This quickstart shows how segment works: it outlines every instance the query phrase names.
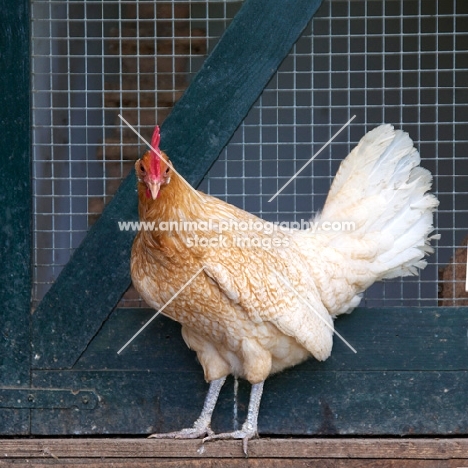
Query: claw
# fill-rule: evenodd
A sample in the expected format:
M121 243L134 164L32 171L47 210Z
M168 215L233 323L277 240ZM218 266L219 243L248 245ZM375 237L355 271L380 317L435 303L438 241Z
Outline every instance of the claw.
M238 439L242 440L243 451L245 456L248 457L248 441L259 436L254 428L246 428L244 424L241 430L237 430L232 432L209 435L202 440L202 445L206 442L217 440Z
M210 422L202 419L198 419L191 428L185 428L181 430L168 433L156 433L149 436L147 438L166 439L194 439L209 436L207 437L215 435L210 426Z
M172 432L168 433L158 433L152 434L147 438L164 439L194 439L203 437L207 436L209 437L214 435L214 433L209 426L203 427L197 427L195 426L191 428L185 428L179 431Z

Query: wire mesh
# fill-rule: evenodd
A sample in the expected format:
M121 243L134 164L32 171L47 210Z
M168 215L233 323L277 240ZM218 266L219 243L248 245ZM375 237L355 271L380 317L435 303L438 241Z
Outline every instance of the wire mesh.
M202 188L208 192L271 221L294 221L307 220L322 207L338 165L365 133L381 123L391 123L409 133L422 157L422 164L434 174L434 191L441 201L434 225L442 236L428 267L418 276L377 283L366 292L362 305L369 306L467 305L466 295L455 298L455 288L447 283L458 282L458 291L464 290L466 269L466 251L462 249L456 258L450 260L468 233L468 146L467 133L468 113L466 105L468 100L468 3L457 0L447 2L407 0L361 2L333 0L325 1L300 39L206 178ZM358 117L277 199L268 204L269 199L353 114ZM446 294L439 300L443 289Z
M144 147L129 129L123 128L117 115L120 111L148 140L156 123L161 124L188 85L192 76L200 67L208 50L214 45L241 3L203 1L193 2L129 1L111 0L104 2L89 1L35 0L31 3L32 21L32 79L34 218L34 266L33 305L37 304L45 294L104 207L108 203Z
M436 218L437 231L443 236L422 275L375 284L365 295L364 306L460 305L468 302L457 293L465 280L466 252L460 249L468 232L468 132L468 4L462 0L410 0L370 1L326 0L204 180L201 189L271 221L298 221L309 218L321 208L338 165L366 131L386 121L408 132L422 155L422 165L434 173L434 190L441 202ZM33 117L35 266L34 301L40 300L142 149L135 136L122 129L115 116L119 110L148 137L155 123L161 123L234 15L242 2L155 2L34 0L32 4L33 20ZM355 113L356 119L295 181L270 204L267 200Z

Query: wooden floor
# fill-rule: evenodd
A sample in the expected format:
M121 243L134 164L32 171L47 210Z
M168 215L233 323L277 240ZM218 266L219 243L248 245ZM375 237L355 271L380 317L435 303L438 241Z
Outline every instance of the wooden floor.
M275 439L263 438L249 442L249 458L244 457L240 441L219 441L207 443L202 447L200 441L163 441L143 439L121 439L117 438L101 439L85 438L67 439L0 439L0 466L21 466L36 467L59 466L112 467L132 468L156 466L160 468L186 468L245 467L280 468L345 467L349 468L360 467L391 467L420 468L433 467L468 468L468 439L457 438L449 439Z

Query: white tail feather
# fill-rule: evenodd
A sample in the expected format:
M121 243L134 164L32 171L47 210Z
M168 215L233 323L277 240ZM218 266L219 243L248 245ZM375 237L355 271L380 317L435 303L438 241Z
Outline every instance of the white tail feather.
M349 274L336 279L336 284L327 288L342 299L324 298L332 314L347 312L359 302L358 295L377 280L417 274L418 269L426 267L425 254L432 252L430 241L438 236L429 237L433 229L433 213L439 203L436 197L429 193L432 177L428 170L419 167L420 157L407 133L395 129L390 125L382 125L366 134L357 146L342 163L334 180L322 212L315 220L319 222L354 221L355 231L323 234L322 241L324 255L332 263L337 257L349 261Z

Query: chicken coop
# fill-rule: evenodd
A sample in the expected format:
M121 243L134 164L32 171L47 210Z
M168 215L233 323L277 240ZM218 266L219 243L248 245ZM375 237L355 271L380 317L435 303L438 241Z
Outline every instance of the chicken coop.
M446 458L468 459L468 446L461 438L468 435L468 2L461 0L171 0L2 0L0 39L2 177L0 247L1 255L0 436L58 437L81 436L97 436L136 437L188 427L198 417L207 387L194 353L183 343L179 325L160 315L120 354L116 353L154 314L131 285L129 260L135 232L121 224L138 220L134 162L148 147L119 119L119 113L149 141L155 124L161 125L162 145L175 167L193 186L271 222L301 223L320 212L338 166L367 131L385 122L408 132L421 156L421 164L433 174L432 192L441 201L434 218L435 232L441 236L420 275L381 281L367 290L354 313L337 318L335 328L357 351L356 355L335 336L332 356L323 363L313 359L267 379L258 423L261 437L280 437L290 457L326 457L318 446L297 449L284 437L312 437L334 445L337 437L362 438L361 445L335 452L335 458L377 456L371 438L407 437L417 459L420 440L457 437L457 444L445 447ZM245 420L250 384L230 377L221 394L212 425L214 432L236 430ZM439 447L426 448L427 458L441 458ZM53 453L54 457L82 439L71 439ZM251 442L259 457L270 458L272 453ZM30 439L29 457L44 456ZM269 201L297 172L301 172L271 201ZM141 441L140 454L149 450Z

